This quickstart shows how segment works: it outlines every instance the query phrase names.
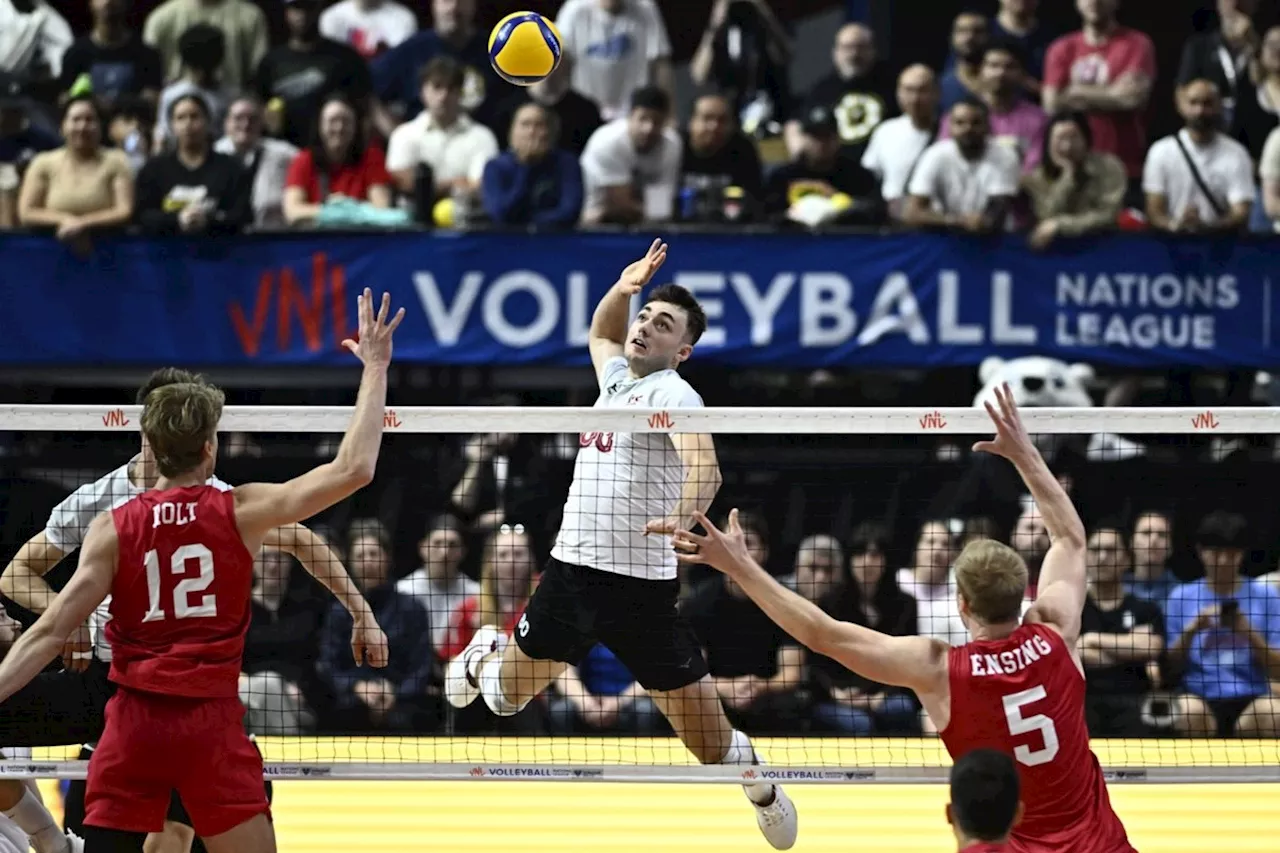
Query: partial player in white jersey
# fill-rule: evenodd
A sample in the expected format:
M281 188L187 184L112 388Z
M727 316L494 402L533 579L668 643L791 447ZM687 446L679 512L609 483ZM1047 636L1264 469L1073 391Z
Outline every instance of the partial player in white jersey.
M558 538L537 588L517 626L513 642L496 626L484 625L446 671L446 697L456 707L465 707L481 695L492 712L506 717L518 713L569 665L577 665L598 641L608 647L633 674L695 757L704 764L760 764L748 737L730 725L709 674L700 643L678 609L677 563L669 536L710 505L722 481L712 439L707 435L583 433ZM596 406L677 409L703 406L701 398L677 372L706 328L706 314L690 292L673 284L654 289L629 325L630 300L641 292L666 259L667 245L655 240L645 257L629 266L594 311L588 344L601 391ZM773 848L788 849L796 842L798 822L795 807L779 786L758 783L743 786L757 813L757 824Z
M64 671L42 673L0 706L0 745L39 746L86 744L96 741L103 729L106 703L115 689L106 677L112 652L104 634L111 597L92 613L89 622L68 639L62 653ZM45 611L56 595L43 577L67 555L79 549L93 519L154 486L158 475L151 449L143 438L138 455L124 465L73 492L52 510L44 529L27 541L0 576L0 591L21 606L39 615ZM349 577L341 561L325 541L304 526L299 524L278 528L269 535L263 548L288 552L353 615L352 641L385 649L387 643L366 601ZM198 844L190 820L175 794L164 830L152 844L165 851L189 851ZM200 376L174 367L154 371L137 392L136 402L142 405L151 391L170 384L203 382ZM0 812L7 813L26 804L30 807L29 793L20 780L0 778ZM37 841L38 813L19 812L22 827ZM37 853L62 853L69 849L51 838L45 847L36 842ZM208 484L227 491L233 487L215 477ZM72 782L71 800L82 794L83 783ZM77 803L68 803L67 813L82 812Z

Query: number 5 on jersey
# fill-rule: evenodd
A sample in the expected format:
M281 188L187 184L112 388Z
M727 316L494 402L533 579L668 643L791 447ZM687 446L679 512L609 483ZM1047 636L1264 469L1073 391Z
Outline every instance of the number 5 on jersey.
M1023 715L1023 707L1045 699L1047 694L1042 684L1029 689L1002 697L1003 705L1010 733L1015 736L1040 731L1044 746L1034 750L1026 745L1017 745L1014 750L1014 756L1019 763L1028 766L1037 766L1053 761L1059 750L1059 739L1053 720L1042 714Z
M192 560L198 561L199 573L197 577L185 577L173 588L173 619L217 617L217 605L215 595L211 593L201 596L198 603L192 603L191 595L202 592L212 584L214 577L213 555L206 546L197 543L185 545L174 551L170 559L170 573L174 575L186 575L187 561ZM157 550L153 549L147 552L144 559L149 597L149 609L141 622L163 621L167 616L161 606L162 584L160 560Z

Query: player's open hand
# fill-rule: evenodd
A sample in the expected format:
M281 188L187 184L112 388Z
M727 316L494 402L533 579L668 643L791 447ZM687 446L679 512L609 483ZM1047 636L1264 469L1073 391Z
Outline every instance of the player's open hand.
M388 663L388 642L384 633L371 613L354 619L352 628L351 641L354 661L358 666L366 664L375 668L385 668Z
M994 390L998 408L987 401L984 405L996 428L996 435L992 440L976 442L971 449L1004 457L1015 463L1037 452L1022 422L1010 388L1006 383Z
M637 294L646 286L666 260L668 248L667 244L659 238L654 240L644 257L628 266L620 275L618 284L623 292L629 296Z
M66 639L60 654L65 669L74 672L83 672L87 670L92 656L90 632L87 625L81 625Z
M676 530L673 541L678 561L688 564L705 564L732 576L750 564L751 558L747 549L744 531L739 523L738 511L735 507L729 514L726 530L720 531L702 512L694 511L694 518L708 533L701 535L685 530Z
M374 315L372 290L366 288L358 297L358 340L347 339L342 342L343 346L357 356L365 365L385 367L390 363L392 352L392 335L405 316L405 308L401 308L388 320L391 303L389 293L384 293L378 313Z

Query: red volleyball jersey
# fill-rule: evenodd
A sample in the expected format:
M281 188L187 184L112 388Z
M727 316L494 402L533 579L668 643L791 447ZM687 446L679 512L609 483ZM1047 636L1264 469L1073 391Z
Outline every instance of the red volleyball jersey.
M1015 853L1133 853L1122 824L1112 809L1101 766L1090 749L1084 711L1085 680L1060 634L1044 624L1024 624L1004 639L972 642L949 650L950 722L940 736L953 759L977 748L997 749L1015 758L1020 774L1025 814L1010 836L1008 848Z
M117 684L140 691L199 698L236 697L249 618L254 559L243 542L236 521L233 493L205 485L144 492L112 511L120 547L106 634L113 651L110 676Z

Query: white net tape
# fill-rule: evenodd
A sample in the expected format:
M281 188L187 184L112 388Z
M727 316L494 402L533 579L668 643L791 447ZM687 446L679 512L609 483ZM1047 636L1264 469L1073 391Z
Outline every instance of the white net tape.
M466 466L469 473L493 465L497 456L476 451L478 438L508 433L529 438L524 449L507 452L497 482L531 478L547 541L531 546L541 564L558 527L569 479L540 468L535 476L515 472L518 452L540 454L565 476L573 466L573 451L591 446L608 453L615 434L711 434L725 475L711 514L714 519L735 505L769 507L783 527L771 544L778 575L795 572L813 534L831 534L839 551L833 584L852 583L869 535L857 521L886 521L896 532L876 547L888 544L887 570L918 566L928 521L944 517L924 508L918 482L929 477L964 480L972 461L967 448L976 439L991 435L990 419L982 409L391 407L385 413L387 443L378 477L368 491L378 508L352 510L341 518L382 517L387 551L428 561L432 532L422 524L439 510L425 505L415 481L435 477L437 467ZM804 708L775 712L796 715L794 731L768 719L751 735L771 766L752 770L725 766L699 766L669 730L640 733L621 727L586 732L581 721L569 731L469 732L446 711L393 729L308 725L298 735L258 731L270 779L563 780L563 781L743 782L745 771L759 778L831 784L929 781L944 779L949 760L940 742L919 729L919 708L901 697L897 728L838 712L835 724L812 712L820 694L830 704L858 708L858 695L836 675L808 660L803 671ZM1192 529L1213 501L1239 483L1264 494L1275 460L1280 411L1262 408L1029 409L1022 413L1031 435L1110 437L1072 472L1080 488L1111 508L1117 491L1177 492L1178 523ZM0 437L19 436L5 447L8 505L30 518L7 528L9 558L71 489L125 462L136 451L139 406L0 406ZM1219 735L1206 730L1177 736L1168 723L1183 690L1177 683L1147 685L1141 713L1152 731L1096 734L1094 748L1112 781L1280 781L1280 720L1253 721L1253 737L1236 738L1230 718ZM223 433L250 436L237 452L225 436L219 474L231 482L278 480L311 466L331 452L352 410L347 407L227 407ZM84 778L77 745L38 747L30 759L0 761L0 776ZM1265 448L1266 468L1218 465L1211 453L1178 454L1232 440ZM957 511L945 515L944 535L955 548L964 536L985 535L983 513ZM700 635L718 682L744 677L725 662L737 651L719 637ZM1280 550L1274 512L1253 533L1265 569ZM82 452L99 434L116 434L92 462L77 455L66 471L50 471L62 451ZM492 547L494 537L537 525L510 510L500 526L474 525ZM343 688L341 678L317 678L315 688L302 691L314 705ZM581 685L548 687L582 716ZM913 606L921 633L936 632L929 619L945 619L923 603ZM1142 503L1126 504L1130 558L1138 546L1134 525ZM441 647L426 651L440 657L423 693L438 699ZM1175 537L1188 565L1196 557L1190 529ZM446 484L443 493L465 491L467 477L481 475L462 472ZM60 493L24 491L32 481L57 482ZM294 447L294 467L280 475L273 466ZM548 436L576 436L557 457ZM1148 438L1164 452L1135 462ZM1017 523L993 535L1007 540L1024 534ZM434 631L456 613L429 613ZM356 559L353 534L347 533L348 559ZM1109 524L1085 514L1092 530ZM486 564L466 570L483 579ZM704 571L699 584L720 582Z

